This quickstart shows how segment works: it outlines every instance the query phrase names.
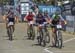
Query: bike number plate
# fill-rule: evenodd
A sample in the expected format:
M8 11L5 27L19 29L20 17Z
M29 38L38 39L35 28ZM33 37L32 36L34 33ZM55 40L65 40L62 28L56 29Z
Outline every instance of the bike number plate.
M58 29L62 28L62 25L58 25L56 26Z
M44 26L44 24L40 24L39 26Z
M42 25L43 24L38 25L41 27Z

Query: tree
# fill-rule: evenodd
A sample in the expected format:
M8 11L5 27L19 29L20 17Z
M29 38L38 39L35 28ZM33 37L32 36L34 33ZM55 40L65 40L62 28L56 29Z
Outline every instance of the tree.
M0 5L5 5L11 1L9 0L0 0Z
M34 2L38 4L43 4L54 5L55 4L55 0L31 0Z

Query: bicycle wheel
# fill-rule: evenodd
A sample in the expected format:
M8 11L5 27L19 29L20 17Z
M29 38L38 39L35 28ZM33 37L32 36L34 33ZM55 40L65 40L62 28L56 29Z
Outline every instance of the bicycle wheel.
M11 26L10 25L9 31L10 29L9 36L9 40L11 40L12 42L13 37L12 36L13 30Z
M42 36L41 32L38 32L38 35L40 36L37 36L38 44L41 45L42 39L41 34Z
M43 47L47 46L46 45L46 33L44 29L42 31L42 39Z
M62 35L61 31L56 32L58 33L57 41L58 47L59 48L61 49L62 47Z
M7 32L8 38L10 35L9 28L8 27Z
M41 41L43 42L43 45L41 46L45 47L46 45L46 41L45 40Z
M46 43L50 43L50 36L48 30L46 33Z
M31 30L32 40L36 39L35 38L35 32L33 28Z

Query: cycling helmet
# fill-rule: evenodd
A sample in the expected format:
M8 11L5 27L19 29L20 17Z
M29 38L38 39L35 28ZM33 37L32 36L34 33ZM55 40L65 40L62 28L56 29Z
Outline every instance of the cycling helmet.
M58 13L55 12L53 16L55 20L56 19L59 19L59 17Z

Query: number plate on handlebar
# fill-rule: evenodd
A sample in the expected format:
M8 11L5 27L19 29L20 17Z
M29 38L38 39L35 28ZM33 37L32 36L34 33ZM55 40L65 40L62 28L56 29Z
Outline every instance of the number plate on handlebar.
M61 29L62 27L62 25L57 25L57 27L56 25L57 29Z

